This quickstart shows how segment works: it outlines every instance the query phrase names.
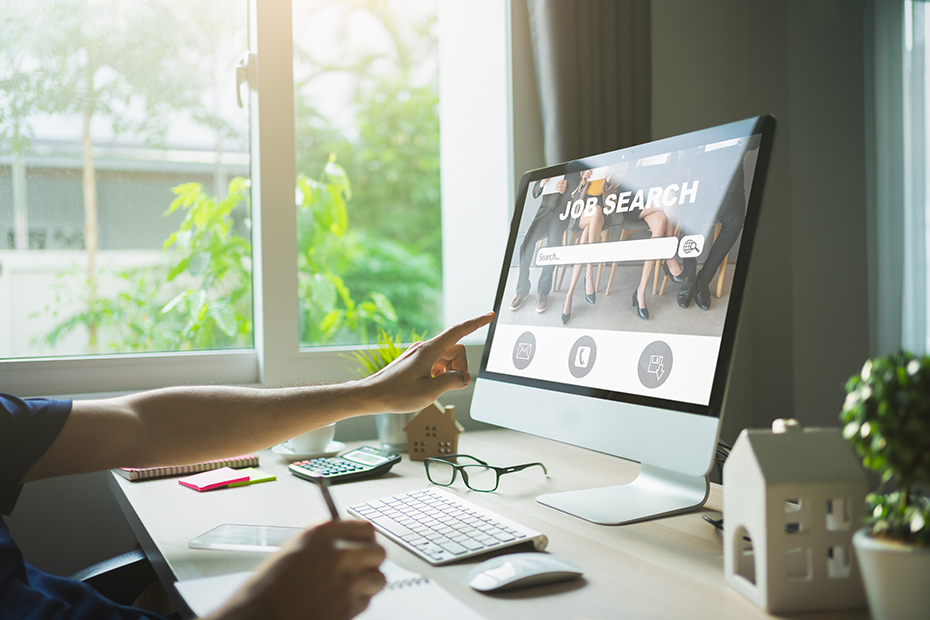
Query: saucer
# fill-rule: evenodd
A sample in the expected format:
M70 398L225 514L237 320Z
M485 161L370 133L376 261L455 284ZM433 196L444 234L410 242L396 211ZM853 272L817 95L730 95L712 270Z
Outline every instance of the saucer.
M335 456L339 452L346 448L344 442L335 441L331 441L324 451L315 453L299 453L288 447L282 444L278 444L272 447L273 452L285 458L296 460L304 460L314 458Z

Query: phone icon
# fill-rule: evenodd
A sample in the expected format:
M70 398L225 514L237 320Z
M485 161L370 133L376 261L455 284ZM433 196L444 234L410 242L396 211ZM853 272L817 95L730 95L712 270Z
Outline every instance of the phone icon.
M589 363L591 351L591 347L585 346L579 346L576 353L574 364L576 368L587 368Z

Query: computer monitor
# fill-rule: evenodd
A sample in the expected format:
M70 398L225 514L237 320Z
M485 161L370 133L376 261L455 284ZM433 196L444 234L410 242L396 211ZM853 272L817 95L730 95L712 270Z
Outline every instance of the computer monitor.
M526 172L520 184L494 308L498 315L490 326L470 411L476 419L642 463L634 482L606 488L585 489L539 496L541 503L599 524L622 524L699 508L706 501L732 358L733 347L775 124L773 117L763 116Z

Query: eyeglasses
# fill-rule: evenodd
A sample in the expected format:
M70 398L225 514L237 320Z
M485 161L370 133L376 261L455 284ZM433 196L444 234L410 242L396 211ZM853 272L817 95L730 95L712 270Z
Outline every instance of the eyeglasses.
M496 467L472 456L463 454L454 454L441 457L428 457L424 459L427 477L431 483L443 486L449 486L454 482L457 472L461 473L465 486L472 490L482 492L492 492L497 489L501 475L520 471L533 466L540 466L548 477L548 472L542 463L537 462L508 467ZM451 462L454 460L459 461L466 458L467 462Z

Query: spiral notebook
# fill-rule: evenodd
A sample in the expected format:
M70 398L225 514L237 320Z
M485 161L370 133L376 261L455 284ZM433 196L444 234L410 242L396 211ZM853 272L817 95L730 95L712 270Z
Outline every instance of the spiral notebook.
M441 618L445 620L487 620L455 597L444 588L429 578L407 570L387 559L380 567L387 580L386 588L374 597L366 610L355 618L359 620L409 620ZM221 607L253 574L246 572L176 582L175 587L192 612L199 617L206 617Z
M121 468L112 470L131 481L137 481L193 474L226 467L237 469L248 467L257 467L259 463L259 456L249 454L229 458L187 465L144 468Z
M357 617L358 620L406 620L443 618L441 620L487 620L458 599L436 582L424 576L407 570L387 559L380 568L387 581L385 589L373 598L368 608Z

